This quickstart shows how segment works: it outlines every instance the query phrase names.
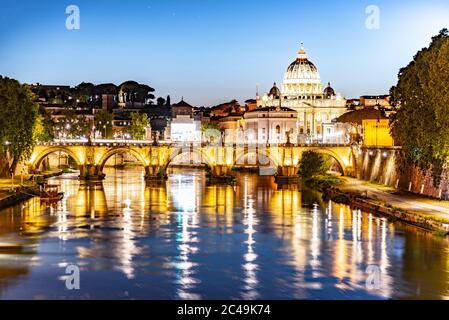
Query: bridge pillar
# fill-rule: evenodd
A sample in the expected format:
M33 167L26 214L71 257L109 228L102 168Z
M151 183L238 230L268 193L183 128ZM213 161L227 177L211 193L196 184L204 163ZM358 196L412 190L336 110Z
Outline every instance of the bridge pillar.
M299 177L298 172L299 171L298 167L294 166L280 166L279 168L278 166L278 171L276 177L276 182L281 183L291 183L298 182Z
M102 171L102 168L98 165L91 164L87 164L85 165L81 165L80 168L80 174L79 179L83 181L101 181L105 179L105 175Z
M210 167L210 171L208 175L209 180L213 182L231 182L235 181L235 177L232 174L232 166L226 165L215 165Z
M148 181L157 181L166 180L168 177L166 171L163 167L154 165L150 165L145 167L145 180Z

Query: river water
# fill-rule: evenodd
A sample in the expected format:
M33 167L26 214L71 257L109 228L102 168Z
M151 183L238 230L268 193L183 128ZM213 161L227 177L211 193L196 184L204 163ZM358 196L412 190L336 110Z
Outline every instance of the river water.
M60 185L67 197L55 207L43 206L38 198L0 212L0 299L416 299L443 299L448 297L449 273L448 241L424 231L362 212L352 211L349 207L322 201L319 193L298 190L295 186L279 188L271 178L239 173L236 186L207 185L204 172L187 169L173 169L166 184L145 185L141 169L121 170L109 169L103 185L82 186L73 174L54 179L51 183ZM79 267L79 290L68 290L66 284L75 284L74 278L66 277Z

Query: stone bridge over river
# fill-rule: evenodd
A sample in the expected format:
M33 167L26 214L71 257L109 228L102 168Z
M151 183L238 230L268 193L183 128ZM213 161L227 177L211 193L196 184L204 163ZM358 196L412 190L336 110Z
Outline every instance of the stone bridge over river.
M74 142L66 142L62 141L40 144L36 146L28 163L30 170L38 169L46 157L52 153L61 152L70 156L79 167L81 180L101 180L105 177L104 168L108 160L116 154L130 154L136 158L146 170L146 180L165 179L167 169L177 157L183 157L187 156L193 160L192 164L207 165L212 176L217 178L230 176L233 168L238 167L251 167L270 168L272 173L280 177L294 177L298 175L298 165L304 152L310 150L329 155L338 163L344 175L352 175L356 168L356 159L353 148L349 146L339 145L281 145L274 146L258 145L241 145L218 146L199 144L163 144L155 145L151 142L120 142L116 141Z

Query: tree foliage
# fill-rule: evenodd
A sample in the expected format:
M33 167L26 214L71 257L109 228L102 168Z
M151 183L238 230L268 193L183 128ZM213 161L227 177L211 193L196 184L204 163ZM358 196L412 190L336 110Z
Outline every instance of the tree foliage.
M108 139L113 138L113 125L114 115L111 113L105 111L99 112L101 113L96 114L95 118L96 122L97 130L101 132L103 136L103 138Z
M202 138L203 142L205 142L211 144L218 143L221 141L223 132L220 129L218 125L210 123L206 123L201 125Z
M134 113L131 113L131 125L127 128L128 130L127 131L130 135L132 139L137 140L145 140L146 136L146 130L150 125L148 115L145 113L132 112Z
M307 151L303 153L299 168L300 174L303 179L307 180L319 175L325 175L331 166L331 162L329 156L311 151Z
M396 142L403 147L403 158L408 165L415 165L424 170L432 169L437 184L449 154L449 115L448 111L449 95L449 31L443 28L437 36L433 37L430 46L419 51L410 64L399 71L399 80L396 86L391 89L392 104L397 107L397 113L391 118L391 130Z
M18 81L6 78L0 76L0 151L1 157L0 162L1 164L0 175L4 176L14 172L19 162L28 158L31 154L35 143L34 136L35 125L39 112L39 105L33 101L33 94L27 86L21 85Z
M44 107L40 106L39 109L33 130L33 137L34 141L39 142L46 142L51 141L55 138L54 133L54 123L50 116L46 111Z
M155 97L152 92L156 91L151 87L147 85L137 83L136 81L126 81L119 86L119 91L127 94L127 98L128 102L139 102L143 103L150 104Z

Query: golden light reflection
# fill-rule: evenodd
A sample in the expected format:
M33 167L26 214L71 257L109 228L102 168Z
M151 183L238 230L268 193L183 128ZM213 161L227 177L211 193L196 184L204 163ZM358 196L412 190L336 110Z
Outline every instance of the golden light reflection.
M312 213L312 237L310 242L311 258L310 264L312 268L316 270L320 265L320 259L319 261L320 253L320 245L321 241L319 232L320 232L319 220L319 216L318 205L314 205L314 207Z
M90 246L78 246L77 250L80 258L96 259L94 264L102 265L102 261L105 257L112 258L108 263L112 264L112 268L122 273L129 279L134 279L136 274L134 258L142 253L142 249L137 244L136 239L138 235L134 213L140 208L144 186L140 183L141 168L131 171L126 170L119 174L115 174L116 178L109 183L80 185L78 192L74 198L66 197L65 202L73 208L74 203L75 218L71 220L69 226L72 230L74 227L88 225L89 229L81 228L74 232L64 228L62 234L64 239L73 238L86 238L91 239ZM103 223L107 221L111 210L116 214L109 227L119 226L119 230L112 238L108 238L108 234L91 232L98 226L98 219L102 219ZM113 201L107 199L106 194L114 195ZM107 168L108 173L121 171Z
M373 216L370 212L368 219L368 258L367 263L368 265L372 265L374 262L374 257L373 238Z
M381 229L381 246L380 261L379 265L381 273L381 284L380 289L383 295L387 297L391 297L392 287L391 289L392 282L392 278L388 274L388 269L390 265L388 253L388 245L387 241L388 231L388 222L386 218L382 218Z
M200 295L194 292L198 284L200 284L200 280L195 277L197 270L198 263L193 261L193 257L199 250L197 231L199 223L198 211L199 207L199 195L198 188L200 188L198 179L195 175L191 176L186 176L181 174L175 175L170 178L173 183L169 183L169 194L177 211L175 214L178 226L178 230L176 239L178 250L178 254L174 262L176 270L177 286L177 297L180 299L201 299ZM187 184L185 179L192 179L192 181L188 180Z
M256 232L255 227L257 224L256 211L254 207L255 202L248 188L248 180L245 178L244 185L244 219L243 223L245 227L245 233L247 234L246 249L247 249L245 254L242 267L244 271L244 282L242 298L246 300L253 300L259 297L257 290L258 283L257 274L258 269L257 260L258 255L255 251L254 247L256 244L254 237Z
M350 272L348 264L347 243L345 239L345 214L348 215L344 208L340 208L339 223L339 232L338 239L336 242L335 247L336 257L333 269L333 275L340 281L337 285L337 288L346 289L346 285L343 284L342 281L344 279L348 276Z
M201 251L209 248L203 237L203 228L209 228L207 236L217 237L234 251L236 268L231 263L218 267L237 274L239 283L237 295L245 300L263 298L266 277L260 272L273 272L272 285L282 284L290 290L289 295L298 299L310 297L309 289L336 290L341 293L366 292L376 297L398 297L397 288L416 284L422 291L407 292L411 295L447 296L449 250L435 252L436 248L447 248L447 242L438 243L433 236L414 230L410 232L377 216L330 202L312 207L304 192L290 186L281 187L274 184L273 179L240 174L236 186L206 185L203 172L191 171L174 172L167 183L146 185L143 180L143 172L139 170L113 170L108 180L101 185L80 186L77 180L65 179L57 180L66 195L63 201L56 207L43 206L38 199L27 202L22 206L0 215L0 243L11 243L17 245L17 250L10 254L10 259L25 256L23 252L31 248L32 256L13 267L2 264L5 256L0 255L0 292L5 278L16 279L14 275L25 274L42 261L36 249L43 234L58 241L57 249L67 250L76 245L76 257L62 256L58 265L66 265L70 258L86 265L97 272L106 270L119 272L131 282L144 276L149 267L138 264L144 258L161 259L158 263L172 275L176 290L175 297L181 299L199 299L208 297L201 290L207 280L202 273L205 258ZM366 265L378 266L381 272L381 287L370 291L366 286ZM158 239L157 246L173 246L173 254L162 257L154 257L153 247L142 244L147 239ZM234 236L231 244L227 238L236 234L243 237L236 244ZM289 274L286 278L277 275L277 267L282 275ZM270 248L274 243L280 243L275 249ZM267 236L271 237L269 243L264 242Z

